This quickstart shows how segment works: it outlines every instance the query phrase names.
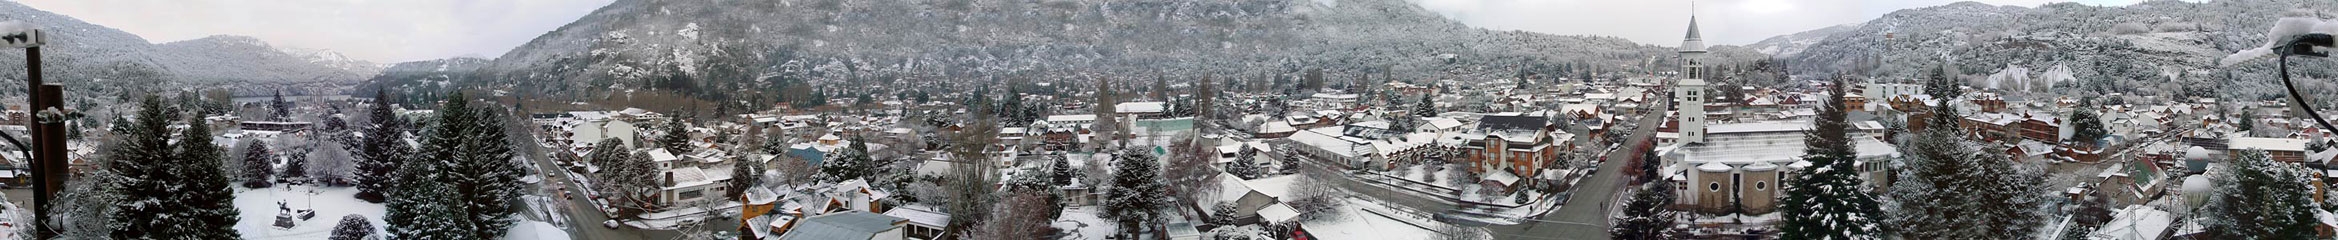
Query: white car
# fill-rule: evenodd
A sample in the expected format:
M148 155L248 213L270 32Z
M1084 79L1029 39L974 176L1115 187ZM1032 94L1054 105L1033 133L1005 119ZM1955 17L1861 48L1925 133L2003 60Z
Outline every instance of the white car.
M615 220L606 220L601 224L605 227L611 229L618 229L619 227L619 222Z

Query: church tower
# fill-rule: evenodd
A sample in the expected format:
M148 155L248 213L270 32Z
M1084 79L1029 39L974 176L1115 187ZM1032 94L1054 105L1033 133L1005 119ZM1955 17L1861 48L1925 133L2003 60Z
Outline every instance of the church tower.
M1681 78L1675 82L1672 88L1678 115L1676 119L1679 124L1679 143L1701 143L1705 134L1706 117L1704 109L1706 83L1702 80L1704 72L1702 63L1706 48L1702 41L1694 16L1692 15L1684 41L1679 47Z

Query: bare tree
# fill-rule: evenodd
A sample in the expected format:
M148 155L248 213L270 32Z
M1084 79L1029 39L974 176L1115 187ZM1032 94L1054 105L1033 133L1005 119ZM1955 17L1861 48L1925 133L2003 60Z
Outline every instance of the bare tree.
M1018 191L1000 202L991 210L992 214L988 220L971 232L970 239L982 240L997 239L1033 239L1056 235L1057 230L1049 225L1053 211L1059 210L1048 201L1049 195L1038 191Z
M1183 136L1183 140L1173 143L1170 159L1171 163L1166 166L1166 176L1170 182L1170 186L1174 192L1170 195L1182 203L1189 204L1196 203L1199 199L1213 195L1220 186L1220 171L1212 166L1216 155L1214 146L1208 146L1196 134L1188 133Z

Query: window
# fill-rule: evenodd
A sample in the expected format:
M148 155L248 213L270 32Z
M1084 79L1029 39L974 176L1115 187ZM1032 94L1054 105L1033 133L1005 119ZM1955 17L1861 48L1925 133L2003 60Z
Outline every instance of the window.
M1766 190L1766 181L1757 181L1757 183L1755 189L1758 190Z
M1720 189L1721 185L1717 182L1713 182L1709 184L1709 191L1717 192L1721 190Z
M688 200L691 199L696 199L702 197L703 195L702 191L694 190L690 191L684 191L677 194L678 199Z

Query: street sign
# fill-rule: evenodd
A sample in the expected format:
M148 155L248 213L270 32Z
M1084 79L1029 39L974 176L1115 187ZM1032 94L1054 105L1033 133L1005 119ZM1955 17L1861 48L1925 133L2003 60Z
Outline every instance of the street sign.
M38 47L45 44L45 36L41 34L38 28L31 24L18 21L9 21L7 22L0 22L0 46L4 46L10 48L23 48Z

